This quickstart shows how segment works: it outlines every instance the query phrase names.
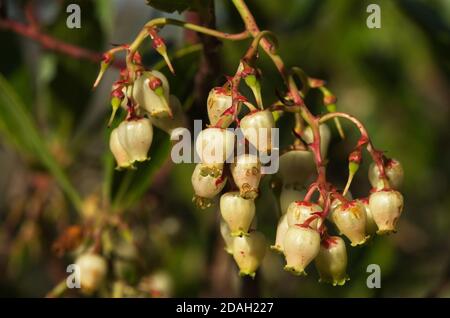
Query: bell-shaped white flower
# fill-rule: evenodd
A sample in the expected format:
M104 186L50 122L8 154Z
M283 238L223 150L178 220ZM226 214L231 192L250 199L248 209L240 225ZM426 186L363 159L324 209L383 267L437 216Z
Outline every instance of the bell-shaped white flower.
M403 197L401 193L395 190L391 189L385 189L372 193L369 198L369 208L372 214L374 220L378 227L377 234L387 234L392 232L396 232L396 225L399 218L403 210Z
M286 265L284 269L298 275L306 275L305 269L312 260L316 257L319 252L320 246L320 236L317 231L308 227L296 226L291 226L288 230L285 236L283 244L286 261Z
M119 126L113 130L110 139L110 147L116 159L119 168L132 166L135 161L140 162L148 159L147 154L151 145L153 137L153 129L150 120L146 118L140 118L138 119L126 120L119 124ZM126 157L123 151L125 151L128 157L128 164L126 161Z
M369 237L366 233L365 229L366 225L366 212L364 206L360 202L356 201L350 201L350 202L341 204L333 211L332 215L332 219L339 231L347 237L351 241L351 245L354 246L360 245L365 243Z
M224 114L224 112L232 106L232 98L231 93L228 93L224 88L220 87L214 87L210 92L208 96L207 103L207 111L211 126L214 126L220 122L220 127L224 128L228 127L233 121L233 116L230 114Z
M237 157L234 162L230 165L230 169L235 183L240 190L240 194L243 198L250 199L255 199L258 195L259 191L258 187L261 179L261 165L258 159L258 157L250 154L244 154Z
M160 118L172 116L172 111L169 105L169 98L170 92L168 80L161 72L154 70L155 71L145 72L134 82L132 89L132 95L136 103L147 112L151 117ZM156 81L159 81L160 86L156 87L155 86Z
M250 113L243 117L240 122L240 128L245 138L257 149L262 152L270 152L272 148L272 133L271 129L275 127L275 122L272 113L268 110L262 110Z
M289 206L286 213L287 217L287 221L289 226L301 225L308 219L312 220L308 225L312 228L318 228L318 223L319 218L318 216L314 219L312 218L316 215L321 212L322 212L322 208L317 204L304 201L293 201Z
M239 237L235 237L233 243L233 256L240 270L240 275L243 276L248 275L254 277L256 271L260 265L266 253L267 247L267 243L264 235L260 232L256 231L251 231L248 235Z
M385 173L388 179L390 187L394 189L399 189L403 182L404 176L404 172L403 168L401 164L398 160L392 159L387 159L385 166ZM384 184L380 178L380 171L378 167L375 163L372 163L369 168L368 176L370 182L372 186L377 189L384 189Z
M211 200L222 190L226 183L226 177L223 177L222 173L223 169L223 164L210 165L206 164L198 163L193 172L191 180L194 189L195 195L193 201L201 208L208 208L211 204Z
M223 194L220 199L220 209L222 217L229 227L231 232L231 236L238 236L247 234L253 219L255 215L255 205L253 200L249 199L245 199L240 196L238 192L229 192Z
M322 243L318 254L315 260L315 264L320 276L320 282L325 282L330 283L334 286L338 285L341 286L349 279L346 273L347 263L347 254L344 240L338 236L332 236L325 239Z
M197 137L195 145L197 153L202 163L215 164L220 163L224 163L231 155L234 151L234 147L235 137L234 133L226 129L218 128L207 128L202 130Z

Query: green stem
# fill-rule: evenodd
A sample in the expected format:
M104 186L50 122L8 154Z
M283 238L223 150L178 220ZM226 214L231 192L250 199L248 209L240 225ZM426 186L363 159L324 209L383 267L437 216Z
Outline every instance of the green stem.
M149 35L147 29L166 25L170 25L179 26L183 28L212 36L220 39L237 41L246 39L250 37L250 33L246 30L240 33L232 34L227 33L194 24L185 22L180 20L173 19L167 18L158 18L150 21L146 23L138 35L133 42L129 45L129 53L127 57L127 64L129 67L132 63L132 59L134 54L148 35Z
M367 144L366 148L373 160L377 165L380 171L380 175L384 183L385 187L389 187L389 183L386 177L384 166L382 158L382 153L375 149L366 129L362 123L356 118L346 113L338 112L329 113L321 116L319 122L322 123L334 118L342 117L352 122L357 127L360 132L362 137L367 138Z

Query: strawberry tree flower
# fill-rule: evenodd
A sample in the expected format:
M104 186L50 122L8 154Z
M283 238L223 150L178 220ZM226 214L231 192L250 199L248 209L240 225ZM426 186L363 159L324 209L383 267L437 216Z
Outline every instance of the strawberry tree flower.
M385 164L384 166L387 179L388 177L390 187L394 189L399 189L403 182L404 176L404 172L403 168L401 164L398 160L394 159L384 159ZM372 163L369 168L368 178L373 188L381 189L385 187L380 177L380 170L376 164Z
M265 236L260 232L256 231L252 231L247 235L239 237L235 237L233 243L233 257L237 264L240 270L239 274L242 276L249 276L254 277L256 271L259 267L266 253L267 247L267 242Z
M118 164L118 168L124 168L133 167L134 162L140 162L148 160L147 154L151 145L153 137L153 129L150 120L146 118L138 118L134 119L126 120L119 124L119 126L112 131L110 138L110 147L112 152L115 157Z
M315 260L315 265L319 273L320 277L319 281L322 282L330 283L334 286L342 286L349 279L346 273L347 263L347 254L344 240L338 236L328 236L322 241L319 252Z
M347 237L351 241L351 245L355 246L364 244L370 236L366 235L365 229L366 227L366 212L364 206L360 202L356 201L350 201L346 203L343 203L337 206L332 215L332 219L339 231Z
M254 147L260 151L265 153L269 152L272 148L272 131L271 129L275 127L275 122L272 113L268 110L257 110L242 118L240 122L240 127L244 136Z
M210 92L208 96L207 103L207 110L209 119L211 126L216 126L221 119L221 127L225 128L229 126L233 121L233 116L229 114L227 116L226 111L232 107L232 97L230 93L226 89L222 87L214 87Z
M245 199L240 196L238 192L229 192L222 195L220 199L220 209L223 219L229 227L231 232L231 236L236 236L247 235L251 224L253 219L255 215L255 205L253 199Z
M318 254L320 249L320 236L317 231L306 226L294 225L296 226L290 226L285 235L283 245L286 262L284 269L298 275L306 275L305 269Z
M377 234L388 234L396 231L396 225L401 214L403 209L403 197L400 192L392 189L384 189L372 193L369 198L369 208L372 214L373 219L377 225L378 229Z
M172 111L169 105L169 100L170 92L168 80L161 72L155 70L153 71L144 72L134 83L132 87L132 95L136 103L146 111L151 117L158 118L172 117L173 115Z
M233 179L240 191L241 196L246 199L254 199L258 196L259 190L259 185L261 178L261 164L257 156L249 154L244 154L237 157L234 162L230 164L230 169Z
M193 200L199 207L203 209L208 208L211 204L211 200L221 192L226 183L226 177L223 177L222 174L223 164L216 164L212 165L200 163L196 165L196 166L193 172L191 180L194 190L195 194Z

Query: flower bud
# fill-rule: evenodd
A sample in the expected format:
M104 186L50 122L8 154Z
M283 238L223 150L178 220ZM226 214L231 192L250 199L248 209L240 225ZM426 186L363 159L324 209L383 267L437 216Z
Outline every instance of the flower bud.
M311 176L315 171L315 165L313 155L311 151L305 150L291 150L281 155L279 159L279 169L278 174L282 180L284 184L291 184L297 186L304 186L306 182Z
M99 255L95 254L83 254L77 258L75 264L79 266L80 274L80 283L82 291L87 294L91 294L99 288L106 275L107 271L107 264L104 258Z
M324 240L321 245L319 252L315 260L315 264L320 276L320 282L325 282L330 283L334 286L338 285L341 286L349 279L346 273L347 261L347 254L344 240L338 236L331 236Z
M177 128L185 126L185 118L181 103L177 97L171 94L169 98L170 107L173 113L173 117L167 117L157 118L151 117L149 118L153 125L166 132L170 135Z
M221 126L223 127L227 127L231 124L233 120L233 115L229 114L224 115L224 112L232 106L232 98L231 94L228 94L224 88L220 87L214 87L210 92L208 96L207 103L207 111L211 126L215 126L219 121L219 119L222 119Z
M255 215L255 205L253 200L248 200L240 197L239 192L229 192L222 195L220 199L220 208L222 217L229 227L231 232L231 236L238 236L247 234L250 226Z
M276 233L276 238L275 243L271 248L276 251L283 253L284 249L284 239L289 228L289 226L287 220L287 215L283 214L279 220Z
M351 241L351 245L354 246L360 245L365 243L369 236L366 236L365 228L366 224L366 214L364 206L360 202L356 201L349 201L351 202L341 204L336 208L332 214L332 220L336 225L339 231L347 237Z
M296 226L291 226L287 231L283 242L284 252L287 264L284 268L285 270L290 271L297 275L306 275L305 269L312 260L316 257L319 252L320 246L320 236L318 232L308 227Z
M222 177L223 164L212 165L199 163L196 166L193 172L191 180L194 189L195 195L193 199L199 207L203 209L209 207L211 204L211 199L215 197L222 190L226 183L226 177Z
M141 162L148 159L147 154L152 142L153 136L153 129L150 120L146 118L140 118L138 119L126 120L119 124L119 126L113 130L110 139L110 147L116 159L119 168L132 166L135 161ZM124 155L126 151L128 158Z
M244 154L237 157L234 162L230 165L230 168L234 181L240 190L240 194L243 198L248 199L254 199L258 196L259 190L258 191L259 184L261 177L261 165L257 157L253 155L249 154Z
M255 231L251 231L247 236L235 237L233 244L233 256L240 270L240 275L243 276L248 275L254 277L256 271L260 265L265 255L267 247L267 243L264 236L261 232Z
M357 199L357 201L361 203L364 206L366 214L366 233L370 235L372 235L376 233L378 228L377 225L374 220L373 217L372 213L369 207L369 198L364 198L362 199Z
M295 201L299 201L303 200L303 199L306 194L306 190L297 190L296 187L288 184L282 187L279 200L280 200L280 203L281 213L284 214L286 213L290 204Z
M268 110L264 110L260 111L256 111L248 114L240 121L240 127L245 138L257 149L262 152L269 152L272 148L272 133L271 129L275 127L275 122L272 113Z
M404 173L403 168L400 162L394 159L388 159L385 165L385 173L388 179L391 188L395 189L399 189L403 182L404 177ZM381 189L385 187L380 177L380 171L378 167L375 163L372 163L369 168L369 175L368 173L369 180L372 186L377 189Z
M234 237L231 236L231 232L229 226L222 220L221 219L220 226L220 232L225 244L225 248L224 248L227 253L232 255L233 253L233 245Z
M322 208L316 204L304 201L293 201L289 206L286 213L287 217L287 221L289 226L301 225L302 224L316 214L313 213L318 213L322 212ZM318 217L308 224L312 228L317 228L318 222Z
M201 162L211 164L224 163L227 159L234 151L234 145L235 137L234 133L228 130L220 128L206 128L200 132L196 140L196 145L195 143L197 154L199 155Z
M377 234L385 234L393 232L396 232L396 224L402 212L403 208L403 197L401 193L395 190L389 189L385 189L387 190L382 190L372 193L369 198L369 208L372 214L374 220L378 227Z
M133 97L139 106L147 111L151 117L160 118L172 116L172 111L169 106L169 98L170 92L167 78L161 72L155 71L145 72L134 82L133 90Z
M322 158L326 158L329 145L331 137L331 132L329 128L326 124L322 124L319 126L320 140L320 149ZM309 144L313 143L314 137L312 128L309 126L305 128L304 133L304 140Z

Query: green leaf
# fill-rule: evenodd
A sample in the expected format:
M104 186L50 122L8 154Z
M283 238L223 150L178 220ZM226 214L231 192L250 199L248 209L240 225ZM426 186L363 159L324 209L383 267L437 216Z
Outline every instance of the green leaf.
M40 134L33 118L26 107L13 88L4 77L0 73L0 133L20 151L24 154L32 156L37 159L43 164L53 176L76 208L81 210L81 198L73 186L62 168L55 159L49 150L44 139Z
M167 12L172 13L176 11L180 13L187 10L191 10L200 11L207 7L209 0L146 0L147 4L158 10Z

